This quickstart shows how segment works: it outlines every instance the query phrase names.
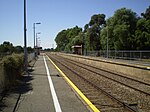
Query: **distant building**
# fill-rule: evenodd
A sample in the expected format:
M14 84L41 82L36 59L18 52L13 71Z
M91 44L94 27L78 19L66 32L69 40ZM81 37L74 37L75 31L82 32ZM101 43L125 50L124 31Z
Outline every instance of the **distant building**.
M35 50L37 55L40 55L40 51L42 50L42 47L37 47L36 45Z
M74 45L76 46L72 46L72 50L73 54L77 54L82 55L83 54L83 50L82 45Z

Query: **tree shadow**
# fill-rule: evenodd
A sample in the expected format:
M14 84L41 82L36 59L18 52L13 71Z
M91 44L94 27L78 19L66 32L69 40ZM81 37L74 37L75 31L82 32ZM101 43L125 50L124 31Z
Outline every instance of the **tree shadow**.
M9 94L5 91L4 90L1 94L0 105L0 111L4 111L2 110L8 106L5 104L4 96L5 97L7 97Z
M26 75L22 76L23 77L19 80L21 81L19 85L20 86L18 86L11 92L22 94L27 93L27 92L32 90L33 89L32 86L31 81L33 80L33 76L29 75Z
M3 111L4 111L4 109L10 106L12 106L12 108L13 112L14 112L14 111L16 108L20 99L21 95L33 90L32 83L30 82L34 79L33 76L29 75L26 75L22 76L18 81L17 79L17 84L15 86L11 87L12 88L8 90L3 93L4 94L1 99L0 102L0 112ZM17 97L12 98L11 95L14 95L18 97L16 98ZM12 104L14 105L9 105L8 101L9 102ZM9 101L9 99L11 96L11 101Z
M7 106L4 101L0 101L0 111L4 111L2 110L7 107Z
M14 112L15 112L15 110L17 106L20 99L21 95L33 90L32 83L31 81L34 79L32 75L31 75L34 70L34 68L33 68L36 62L36 59L33 63L33 65L28 67L28 72L22 76L17 80L16 79L15 84L12 84L10 88L6 90L1 94L0 95L0 112L5 110L5 108L9 107L10 105L11 107L13 111ZM10 96L11 98L10 102L14 104L12 105L11 105L8 104L9 100ZM11 94L13 97L13 94L16 95L13 99L13 102L12 99ZM17 96L19 97L16 97Z
M32 72L35 70L32 68L28 68L28 71L30 75L31 73Z

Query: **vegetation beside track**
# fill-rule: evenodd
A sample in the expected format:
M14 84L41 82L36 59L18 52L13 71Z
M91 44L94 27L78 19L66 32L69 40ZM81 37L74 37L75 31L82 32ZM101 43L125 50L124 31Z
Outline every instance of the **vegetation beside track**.
M18 80L21 76L23 71L23 54L14 54L6 56L2 59L1 63L0 76L0 87L1 91L0 92L2 92L2 91L10 89L12 87L17 84L17 78Z

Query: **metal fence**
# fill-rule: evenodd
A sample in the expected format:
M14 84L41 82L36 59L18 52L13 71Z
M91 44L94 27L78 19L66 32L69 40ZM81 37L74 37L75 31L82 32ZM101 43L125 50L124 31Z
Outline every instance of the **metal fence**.
M32 61L35 57L35 53L29 53L28 56L28 62Z
M89 56L96 56L105 57L117 59L150 59L150 51L126 51L128 50L124 51L126 50L121 51L111 50L108 51L108 53L107 55L107 51L103 50L105 51L87 51L86 55Z
M126 59L135 60L139 59L137 60L144 59L150 59L150 51L135 51L131 50L133 51L123 50L118 50L120 51L114 50L109 50L107 55L107 50L101 50L99 51L88 51L84 54L82 55L88 56L101 57L117 59ZM63 53L67 53L72 54L74 53L70 51L70 52L63 51Z

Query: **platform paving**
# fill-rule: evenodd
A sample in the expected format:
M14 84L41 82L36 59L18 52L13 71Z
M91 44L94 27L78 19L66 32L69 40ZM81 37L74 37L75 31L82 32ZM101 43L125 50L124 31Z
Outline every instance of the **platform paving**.
M25 83L19 87L12 93L6 98L7 102L6 106L3 110L3 112L13 112L16 102L17 104L17 105L15 109L15 112L56 112L56 108L54 105L54 101L52 97L52 92L51 92L49 83L48 79L45 65L44 60L43 54L41 55L40 55L32 69L30 71L30 75L28 76L24 76L25 80ZM87 106L86 106L72 89L63 78L59 72L57 70L51 63L45 55L45 58L48 68L52 80L53 86L54 84L54 89L56 93L61 110L61 111L58 112L89 112L89 110ZM17 102L18 99L18 104ZM19 96L20 94L20 98Z

